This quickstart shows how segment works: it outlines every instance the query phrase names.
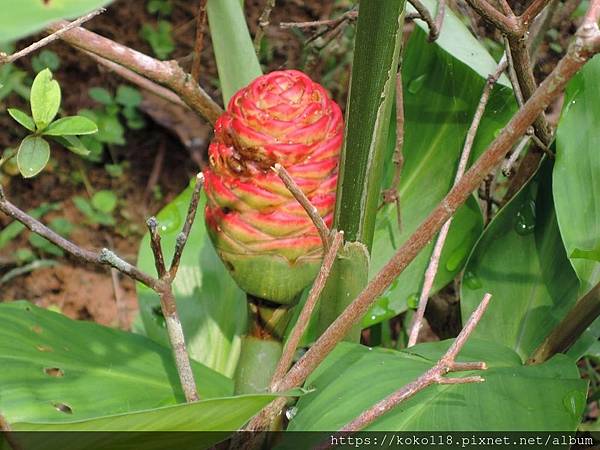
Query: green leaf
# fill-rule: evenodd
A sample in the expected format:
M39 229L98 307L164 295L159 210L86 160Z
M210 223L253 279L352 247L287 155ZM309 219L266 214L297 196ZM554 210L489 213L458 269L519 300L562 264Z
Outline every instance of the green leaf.
M15 108L8 108L7 110L10 116L16 121L24 127L30 131L35 132L35 124L32 117L20 110Z
M200 364L193 362L192 367L202 401L192 404L176 404L184 401L171 351L142 336L105 327L89 322L74 321L62 315L39 308L26 302L14 302L0 304L0 361L6 369L0 373L0 382L5 389L0 399L0 409L14 430L94 430L129 431L158 430L201 431L235 430L275 397L271 395L249 396L230 398L233 387L232 381Z
M60 59L58 55L54 52L50 50L44 49L39 54L34 56L31 61L32 67L35 73L42 71L47 68L52 71L56 71L60 66Z
M129 86L125 85L120 85L117 90L115 100L118 103L124 106L135 107L139 106L143 98L139 90Z
M488 227L469 258L462 281L461 306L463 321L467 318L480 302L485 292L489 292L494 296L487 311L472 336L492 340L514 349L523 359L527 359L576 302L579 283L567 258L559 232L551 195L550 163L546 161L536 177L513 198L497 215Z
M114 102L112 94L108 90L104 88L98 87L93 87L88 90L88 94L90 98L99 103L105 105L110 105Z
M115 220L113 216L93 208L90 202L79 196L74 196L72 200L77 209L85 215L89 222L95 224L99 224L107 226L111 226L115 225Z
M97 132L98 128L94 122L88 118L81 116L70 116L68 117L61 118L53 122L44 130L43 134L53 136L70 136L92 134Z
M222 0L216 1L212 0L207 3L207 12L211 37L215 54L224 104L228 103L230 98L240 89L262 74L261 68L248 29L242 5L239 0Z
M73 19L83 15L93 10L109 4L113 0L53 0L49 1L31 0L20 0L17 2L10 2L10 8L5 9L0 17L0 42L4 42L13 41L36 32L48 25L61 19Z
M29 236L28 240L32 247L36 248L48 254L60 257L64 255L64 251L57 246L38 234L33 233Z
M522 366L519 357L509 349L490 341L470 339L459 355L459 361L485 361L489 368L485 371L446 375L451 376L480 375L485 378L485 383L479 383L430 386L395 408L367 427L365 431L389 431L393 430L434 431L460 430L467 431L575 431L585 406L587 383L581 379L574 361L561 354L544 364L535 366ZM340 343L305 383L316 390L299 399L297 405L297 413L290 423L288 431L337 430L366 409L407 383L413 381L429 369L448 348L450 341L420 344L403 353L379 348L367 348L356 344ZM313 448L307 441L301 448Z
M600 262L600 247L590 250L584 250L576 248L570 253L570 258L575 259L586 259L594 261Z
M32 85L30 99L32 113L34 122L39 130L44 130L52 121L56 115L60 106L61 100L61 92L60 87L57 81L53 79L52 73L49 69L45 69L36 75Z
M174 283L174 291L190 355L195 359L228 376L233 376L240 352L241 335L245 333L247 324L247 307L245 293L239 289L216 254L207 234L203 217L205 198L203 193L198 209L198 213L182 256L179 270ZM170 261L174 248L176 238L184 224L191 195L191 188L187 188L183 193L165 207L158 215L162 245L166 261ZM138 296L140 312L147 335L161 343L167 342L164 320L160 314L159 300L155 293L143 286L138 285ZM138 259L138 266L149 273L156 273L148 235L141 241Z
M21 143L17 155L17 163L21 173L24 178L29 178L33 177L43 170L49 160L50 154L50 148L48 143L42 138L35 136L27 136Z
M600 204L598 200L600 196L600 152L600 131L598 127L600 86L600 57L596 56L585 65L568 84L561 120L557 129L556 152L556 162L553 174L553 190L559 227L562 238L568 254L572 255L576 249L600 249ZM582 284L579 295L583 295L600 281L600 262L596 260L571 256L571 262Z
M74 136L53 136L52 139L70 151L78 155L82 156L86 156L90 154L90 152L83 143L80 139Z
M141 30L141 37L149 43L155 55L160 59L166 59L175 50L175 44L172 37L172 26L170 22L163 20L159 20L156 26L148 24L144 24Z
M460 20L447 8L441 35L435 43L429 43L426 28L420 25L414 30L404 51L402 72L405 114L404 161L399 189L402 230L398 230L396 204L389 204L383 207L378 215L371 259L370 277L374 276L414 231L451 188L466 135L488 75L495 71L496 63ZM483 219L477 203L472 197L455 215L444 249L433 288L433 294L451 281L462 269L483 228ZM422 251L381 297L363 320L363 326L369 326L405 311L407 299L419 296L425 272L433 247L433 241ZM513 96L506 79L502 78L493 91L474 143L472 161L482 152L515 111ZM390 187L394 174L392 155L396 138L394 117L389 141L383 188ZM427 1L427 5L435 11L435 3Z
M113 191L106 190L102 190L97 192L92 196L91 201L92 206L99 211L103 212L107 214L113 212L117 204L117 197Z

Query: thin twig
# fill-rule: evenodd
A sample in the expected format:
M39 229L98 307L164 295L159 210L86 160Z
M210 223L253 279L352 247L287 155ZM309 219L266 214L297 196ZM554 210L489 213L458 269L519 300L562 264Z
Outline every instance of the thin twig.
M411 347L417 343L420 331L422 327L429 296L436 276L441 256L452 221L451 217L443 226L436 240L432 255L425 273L423 286L420 296L417 310L414 315L413 320L413 324L410 333L407 347ZM503 57L498 66L494 74L490 75L487 80L467 134L462 152L460 158L453 185L456 186L464 175L478 129L493 88L495 84L507 66L507 62L506 57Z
M479 376L473 376L461 378L444 378L447 373L469 370L485 370L488 366L483 362L461 363L454 362L457 356L481 319L489 304L492 295L487 292L477 308L472 314L465 326L448 350L434 366L414 381L406 385L363 412L357 417L341 428L340 432L345 433L359 431L375 421L380 417L427 387L436 384L459 384L484 382L483 378Z
M410 4L414 7L417 12L422 20L427 23L429 30L429 41L432 42L436 40L439 36L439 30L436 21L439 18L434 19L429 11L425 5L419 0L408 0ZM440 17L440 24L443 19L444 13L443 9L445 8L445 0L441 0L440 5L441 10L442 13ZM440 11L440 9L438 9L438 14Z
M258 24L258 28L254 40L254 47L257 54L259 53L263 37L264 37L266 27L268 27L270 23L270 19L271 13L275 6L277 0L265 0L265 6L259 18Z
M394 168L394 176L390 188L386 189L382 192L383 203L380 207L387 203L396 203L397 222L399 230L402 231L401 204L399 190L401 175L404 163L403 149L404 141L404 116L403 93L403 89L401 71L398 71L396 78L396 141L392 161Z
M156 270L159 278L163 278L166 274L166 270L163 253L161 245L161 238L158 229L158 220L154 217L150 217L146 222L147 227L150 233L150 243L154 258Z
M516 73L511 53L508 39L505 36L504 40L505 44L505 54L507 57L508 64L508 68L507 73L512 86L516 101L519 108L523 107L524 101L523 96Z
M580 32L566 54L523 107L513 117L480 157L465 174L461 180L446 196L397 251L387 264L374 276L365 288L325 331L314 344L290 370L276 387L277 391L284 391L301 385L304 381L363 316L374 302L414 259L445 223L479 186L488 174L500 164L510 150L543 110L561 93L568 82L592 56L600 51L600 32Z
M204 42L204 37L207 20L207 9L206 11L207 0L199 0L199 7L196 19L196 31L191 72L192 78L199 84L201 69L201 58Z
M62 40L78 49L88 51L111 61L168 88L175 93L195 112L206 118L212 125L223 112L222 108L214 102L206 92L174 61L161 61L104 37L80 27L65 32L60 36ZM47 32L55 32L66 24L62 21L48 27Z
M127 313L126 306L123 297L123 291L120 284L119 273L116 269L112 268L110 270L111 274L111 278L117 313L117 323L119 328L124 330L128 328Z
M356 20L358 16L358 11L354 9L348 11L340 16L334 19L321 20L317 21L299 22L282 22L278 25L283 29L296 28L304 29L302 28L315 28L323 26L329 28L333 28L340 24L341 22L345 21L349 21L351 22Z
M291 333L286 342L282 355L272 378L271 385L273 386L281 380L291 365L295 352L302 337L308 327L313 311L320 297L320 295L326 283L339 249L343 242L343 231L334 232L334 235L331 244L324 257L319 273L312 286L302 310Z
M62 26L50 35L45 37L21 50L10 55L0 54L0 64L8 64L12 63L18 59L31 53L59 39L61 35L70 30L79 26L107 10L104 8L100 8L89 13L71 22L62 22Z
M513 167L523 150L529 142L531 137L529 135L525 135L517 145L515 149L510 156L505 162L502 167L502 173L507 177L511 177L513 172Z
M327 249L329 245L330 233L328 228L323 219L318 212L317 208L312 204L301 189L295 182L284 167L281 164L277 163L271 168L279 177L293 196L304 209L317 229L323 243L324 248Z
M197 175L194 188L185 221L182 230L178 235L176 239L175 251L170 265L169 274L171 280L174 280L177 273L183 251L189 237L190 232L195 219L200 197L200 193L204 183L204 176L201 172Z
M430 34L430 41L436 40L438 36L439 37L445 16L446 0L439 0L438 3L438 7L434 23L435 25L436 34L436 38L432 38Z

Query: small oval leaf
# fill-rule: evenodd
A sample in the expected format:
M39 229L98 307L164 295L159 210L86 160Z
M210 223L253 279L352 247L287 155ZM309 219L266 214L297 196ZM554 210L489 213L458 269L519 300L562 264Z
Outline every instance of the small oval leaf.
M30 99L33 119L38 129L43 130L52 122L58 111L61 100L61 92L60 87L57 81L53 79L52 73L49 69L45 69L37 74L32 85Z
M48 143L42 138L35 136L28 136L22 141L17 154L17 162L19 170L24 178L31 178L41 172L48 162L50 155L50 148Z
M85 144L78 138L74 136L53 136L52 139L70 151L78 155L82 156L86 156L90 154L90 150L86 148Z
M90 119L82 116L68 116L70 117L65 117L52 122L44 132L45 135L56 136L67 136L84 135L96 133L98 129L97 125Z
M21 125L30 131L35 131L35 124L33 118L24 112L18 109L14 108L8 108L8 112L11 117Z

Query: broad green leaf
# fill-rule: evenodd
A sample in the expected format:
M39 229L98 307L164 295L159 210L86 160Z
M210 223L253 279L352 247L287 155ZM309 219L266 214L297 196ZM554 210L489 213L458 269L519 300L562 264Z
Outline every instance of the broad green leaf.
M486 291L494 296L487 312L474 332L473 336L492 340L515 350L523 359L527 359L576 302L579 284L567 257L559 232L551 194L550 162L546 161L536 177L513 198L497 215L485 231L470 257L462 280L461 301L463 322L478 305Z
M404 164L399 187L402 230L398 229L395 204L385 205L378 214L371 259L370 276L375 275L421 223L451 188L466 135L488 75L495 71L496 64L483 47L452 12L447 9L441 35L435 43L429 43L426 31L419 27L414 30L404 52L402 73L405 114ZM455 215L443 252L433 290L435 292L451 281L462 268L483 227L483 220L476 201L471 198ZM424 275L434 244L430 243L416 258L381 297L363 320L363 326L368 326L405 311L407 299L419 296ZM493 91L474 144L472 161L480 154L509 119L515 108L512 93L503 77ZM395 124L391 133L383 187L388 188L393 177L392 153L395 141ZM428 2L429 7L435 8L433 2Z
M50 148L48 143L42 138L35 136L27 136L21 143L17 155L17 162L19 170L24 178L29 178L33 177L43 170L49 160L50 154Z
M600 247L590 250L584 250L576 248L570 253L570 258L575 259L586 259L594 261L600 262Z
M90 154L90 150L88 150L80 139L74 136L55 136L51 138L70 151L78 155L82 156L86 156Z
M36 75L32 85L30 99L32 115L38 130L44 130L52 121L56 115L60 106L61 100L61 92L60 87L57 81L53 79L52 73L49 69L45 69Z
M0 384L4 387L0 396L0 409L9 423L47 424L95 419L99 417L119 414L177 404L184 400L171 351L142 336L105 327L90 322L76 321L25 302L0 303L0 361L5 369L0 372ZM192 363L200 396L205 399L232 395L232 384L230 380L200 364Z
M596 56L583 67L568 84L562 116L557 130L556 151L556 162L553 174L553 190L559 227L563 242L570 256L576 249L591 250L600 248L600 179L600 131L598 127L600 86L600 57ZM583 295L600 281L600 262L571 256L570 260L582 284L580 294Z
M81 116L72 116L61 118L53 122L44 130L43 134L53 136L70 136L92 134L98 131L96 124L88 118Z
M14 2L10 2L10 7L7 7L0 16L0 42L12 41L34 33L40 30L51 23L61 19L73 19L83 15L93 10L111 3L112 0L51 0L47 1L37 0L19 0ZM9 2L5 2L5 6L8 6Z
M113 191L107 190L102 190L97 192L92 196L91 201L92 206L96 209L101 212L107 213L111 213L115 208L117 204L117 199L116 195Z
M252 40L249 33L242 6L238 0L209 0L207 6L207 12L211 37L215 54L224 104L228 103L230 98L240 89L262 74L261 68L255 52Z
M535 366L522 366L518 355L507 348L493 342L474 339L470 339L459 355L458 361L485 361L489 368L485 371L448 375L461 376L477 374L486 378L484 383L430 386L395 408L367 427L364 431L445 431L449 430L482 431L575 431L585 407L587 383L581 379L574 361L561 354L544 364ZM451 341L420 344L403 353L379 348L368 348L355 344L341 343L336 348L307 380L306 384L316 390L301 398L297 404L297 412L287 429L294 431L338 430L364 410L406 384L416 379L432 366L447 349ZM307 442L302 448L312 448Z
M196 219L182 257L178 273L174 285L174 291L189 351L192 357L215 370L228 376L233 375L240 354L241 336L246 331L247 317L247 306L244 292L239 289L216 254L206 232L203 215L204 211L205 197L203 193L199 206ZM192 189L188 188L158 214L163 251L167 262L171 260L176 238L184 224ZM141 315L147 335L161 343L167 343L164 319L160 313L159 300L154 292L138 284L138 296ZM138 264L142 269L150 273L155 273L154 261L150 247L148 234L139 245Z
M24 127L30 131L35 132L35 124L32 117L20 110L15 108L8 108L7 110L10 116L16 121Z

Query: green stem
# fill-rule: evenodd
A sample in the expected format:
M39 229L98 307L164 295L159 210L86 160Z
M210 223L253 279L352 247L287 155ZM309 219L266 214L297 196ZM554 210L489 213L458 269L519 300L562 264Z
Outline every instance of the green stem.
M364 288L368 280L368 260L373 238L383 172L383 158L387 145L392 107L395 101L395 83L402 40L404 0L361 0L358 20L344 144L341 156L337 190L337 198L333 228L344 231L347 243L337 259L323 294L319 317L319 330L324 331ZM360 326L356 325L345 339L356 342L360 337Z

